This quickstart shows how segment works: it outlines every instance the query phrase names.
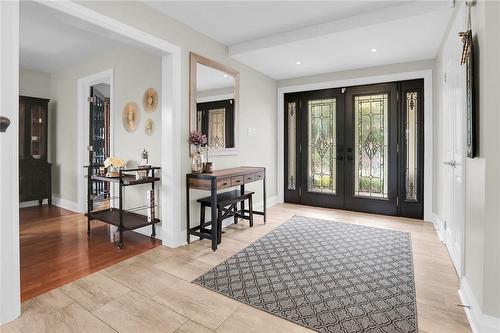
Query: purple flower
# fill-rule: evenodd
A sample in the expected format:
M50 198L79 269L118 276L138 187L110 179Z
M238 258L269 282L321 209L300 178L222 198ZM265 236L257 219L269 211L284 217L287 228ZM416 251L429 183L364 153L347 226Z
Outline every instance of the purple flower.
M194 145L201 146L206 144L207 142L207 136L199 131L193 131L189 133L188 141L189 143Z

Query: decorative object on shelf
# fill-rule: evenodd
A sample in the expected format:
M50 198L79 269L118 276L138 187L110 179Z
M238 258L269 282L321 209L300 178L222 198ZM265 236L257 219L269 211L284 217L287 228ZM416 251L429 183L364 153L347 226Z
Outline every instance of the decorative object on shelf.
M149 154L147 150L145 149L144 149L141 154L141 166L148 166L149 164Z
M466 66L466 141L467 157L472 158L476 157L476 122L475 93L475 69L474 49L471 26L471 6L474 5L470 2L466 3L468 10L468 26L467 31L460 32L459 35L463 44L462 53L460 64Z
M204 171L202 172L206 173L210 173L214 172L214 166L213 162L207 162L205 163L204 164Z
M104 167L109 170L106 174L106 177L119 177L119 170L120 168L124 168L126 166L126 162L122 159L114 157L108 157L104 162Z
M206 145L207 141L207 136L198 131L191 131L188 138L188 142L196 147L195 151L192 155L192 173L199 173L203 172L203 167L204 159L203 161L204 156L203 145Z
M152 119L150 118L148 118L145 123L144 128L145 134L151 136L154 131L154 123Z
M128 132L132 132L136 130L138 123L140 119L140 115L138 111L138 107L136 103L134 102L128 102L123 109L122 118L124 127Z
M136 180L142 180L147 178L147 170L137 170L136 173Z
M6 131L10 124L10 120L8 118L1 116L0 117L0 132L6 132Z
M158 103L158 96L157 92L154 88L150 88L145 91L143 98L143 106L145 111L149 113L151 113L155 111L157 107Z

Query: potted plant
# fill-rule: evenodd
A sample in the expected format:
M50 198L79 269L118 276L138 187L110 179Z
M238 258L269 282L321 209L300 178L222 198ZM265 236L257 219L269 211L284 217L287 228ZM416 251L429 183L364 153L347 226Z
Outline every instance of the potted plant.
M204 154L206 151L204 146L208 141L206 135L199 131L191 131L188 138L188 142L196 147L195 151L192 155L192 173L201 173L203 170L203 164L205 161L203 160Z

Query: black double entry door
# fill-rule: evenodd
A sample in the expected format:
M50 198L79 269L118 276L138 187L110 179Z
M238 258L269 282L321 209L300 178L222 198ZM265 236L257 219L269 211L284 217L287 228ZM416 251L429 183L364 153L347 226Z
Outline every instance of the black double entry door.
M423 218L423 150L424 144L423 121L423 80L408 81L285 94L285 202L417 218Z

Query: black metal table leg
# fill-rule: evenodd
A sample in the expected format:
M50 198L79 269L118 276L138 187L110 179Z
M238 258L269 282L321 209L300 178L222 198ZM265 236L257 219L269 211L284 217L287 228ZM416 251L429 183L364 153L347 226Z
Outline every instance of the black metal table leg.
M119 225L118 229L119 235L119 241L118 248L122 250L123 244L123 193L122 182L123 184L122 177L122 172L120 169L119 174Z
M216 179L214 176L211 180L211 220L212 224L211 229L212 250L215 251L217 250L218 240L218 232L217 209L217 186Z
M263 182L263 203L264 223L265 225L267 221L266 220L267 215L266 212L267 203L266 200L266 178L264 175Z
M92 171L91 167L89 167L87 173L87 188L87 234L89 238L91 233L91 228L90 224L92 217L91 218L91 213L93 209L92 192L92 180L91 182Z
M242 200L240 205L241 209L241 215L244 216L245 216L245 204L244 200ZM241 185L240 186L240 195L243 195L245 192L245 185L243 184Z
M190 241L190 194L189 179L189 175L186 175L186 206L187 226L187 242L189 245Z
M155 207L154 207L156 203L155 202L156 199L154 199L153 204L151 208L151 199L149 203L151 212L151 218L154 219L155 217ZM154 239L156 235L155 225L153 222L152 227L151 239ZM151 183L152 188L152 192L153 198L155 198L154 192L155 194L155 189L154 182ZM154 179L154 169L152 172L152 176Z

